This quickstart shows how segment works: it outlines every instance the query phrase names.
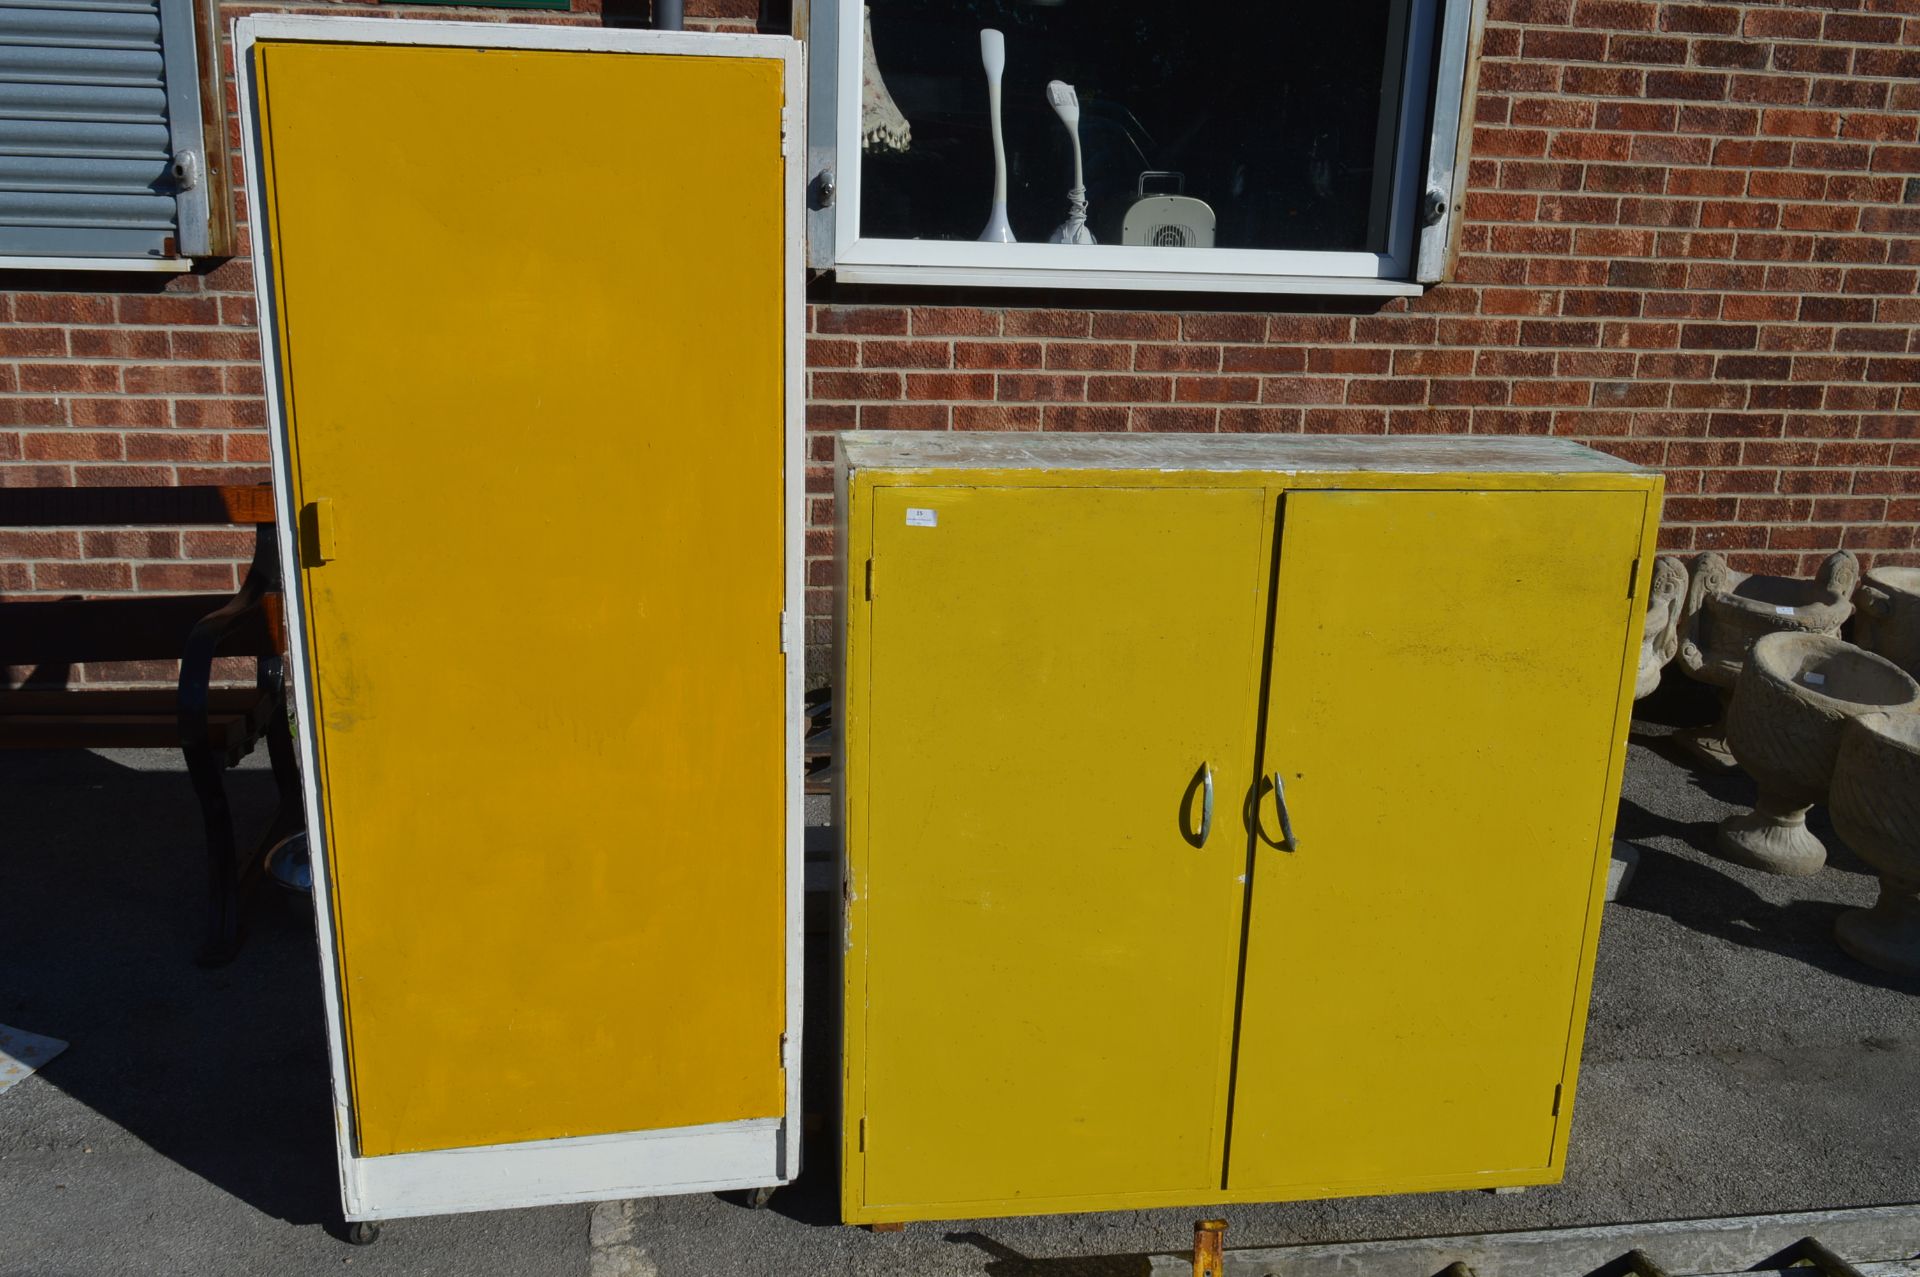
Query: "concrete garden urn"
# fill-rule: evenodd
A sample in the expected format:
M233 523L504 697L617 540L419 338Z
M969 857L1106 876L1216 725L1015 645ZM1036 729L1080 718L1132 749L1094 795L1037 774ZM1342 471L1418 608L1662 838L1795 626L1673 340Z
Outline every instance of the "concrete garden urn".
M1880 566L1866 571L1854 595L1856 644L1888 659L1920 678L1920 567Z
M1920 709L1920 684L1891 663L1831 636L1777 632L1756 641L1737 682L1728 717L1728 740L1739 763L1756 781L1759 791L1754 811L1722 820L1717 841L1721 856L1738 864L1797 877L1814 874L1825 864L1826 849L1806 827L1805 816L1813 803L1826 798L1844 728L1854 718L1877 711L1915 712Z
M1647 610L1644 620L1634 700L1642 699L1658 687L1663 669L1676 655L1679 644L1679 625L1690 579L1686 567L1676 557L1664 556L1655 560Z
M1836 940L1845 951L1874 968L1920 978L1920 713L1872 713L1852 720L1843 729L1829 799L1834 826L1846 843L1880 874L1880 897L1871 909L1853 909L1841 915L1835 926Z
M1679 624L1689 582L1688 570L1678 557L1666 556L1655 559L1646 615L1644 619L1634 699L1642 699L1658 688L1664 667L1675 657L1679 643ZM1615 837L1605 900L1617 900L1632 878L1640 859L1640 850L1634 843Z
M1726 743L1725 703L1756 640L1771 633L1790 632L1836 636L1852 611L1851 597L1860 577L1857 558L1841 550L1828 557L1812 580L1748 574L1732 570L1718 553L1706 552L1694 558L1680 623L1679 664L1689 676L1716 688L1722 700L1723 714L1717 723L1683 734L1681 740L1709 762L1728 768L1736 762Z

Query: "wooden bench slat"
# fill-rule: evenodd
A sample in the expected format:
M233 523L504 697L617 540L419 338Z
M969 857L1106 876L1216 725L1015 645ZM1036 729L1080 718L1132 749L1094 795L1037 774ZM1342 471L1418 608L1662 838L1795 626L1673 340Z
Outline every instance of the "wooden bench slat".
M240 525L251 526L275 522L272 491L268 485L200 485L176 487L0 488L0 527L174 526Z
M74 600L19 600L0 602L0 666L181 658L190 632L199 621L228 603L230 595L186 595ZM278 596L269 596L266 609L243 618L221 646L221 655L270 656L279 653Z
M27 721L16 726L0 718L0 749L177 748L180 744L177 726L170 720L146 719L94 723L58 719ZM226 717L209 721L208 745L223 754L236 749L248 739L248 724L244 718Z
M178 711L178 693L173 689L57 689L28 687L0 690L0 720L32 716L63 717L73 714L127 717L172 716ZM209 712L218 715L243 715L251 711L261 694L253 687L209 689Z
M31 748L169 747L179 745L177 692L159 689L109 689L96 691L27 688L0 690L0 749ZM208 744L217 751L228 752L241 748L257 731L272 708L255 688L216 688L209 691Z

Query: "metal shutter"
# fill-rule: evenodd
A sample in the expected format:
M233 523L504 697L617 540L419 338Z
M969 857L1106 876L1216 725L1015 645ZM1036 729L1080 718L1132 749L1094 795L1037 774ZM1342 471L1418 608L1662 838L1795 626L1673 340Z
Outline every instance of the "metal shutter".
M161 258L208 252L202 133L192 0L39 0L30 5L0 3L0 257Z

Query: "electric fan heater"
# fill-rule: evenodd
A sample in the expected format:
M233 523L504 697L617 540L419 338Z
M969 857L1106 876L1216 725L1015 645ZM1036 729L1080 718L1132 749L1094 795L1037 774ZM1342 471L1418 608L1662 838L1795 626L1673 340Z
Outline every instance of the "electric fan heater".
M1167 247L1211 248L1214 244L1216 220L1213 210L1204 201L1184 195L1184 177L1181 173L1150 171L1141 174L1136 197L1125 214L1122 229L1122 244ZM1149 179L1173 179L1175 193L1149 195L1146 190Z

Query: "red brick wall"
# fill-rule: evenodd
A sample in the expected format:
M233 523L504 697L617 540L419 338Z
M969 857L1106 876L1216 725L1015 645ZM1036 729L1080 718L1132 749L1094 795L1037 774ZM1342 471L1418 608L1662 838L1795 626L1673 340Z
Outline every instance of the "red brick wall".
M1724 549L1745 569L1799 572L1841 545L1871 560L1920 562L1920 0L1829 0L1819 5L1568 0L1490 0L1458 278L1416 300L1343 308L1309 299L1064 299L1036 293L981 299L934 291L854 294L821 287L810 323L810 641L823 644L831 550L828 432L842 428L1557 433L1667 470L1666 547ZM237 261L148 291L123 276L0 278L0 482L26 484L204 481L264 475L257 337L245 263ZM0 535L0 593L209 588L233 582L232 544L207 539ZM757 0L722 0L693 8L721 26L751 23ZM417 9L411 15L509 18L504 11Z

